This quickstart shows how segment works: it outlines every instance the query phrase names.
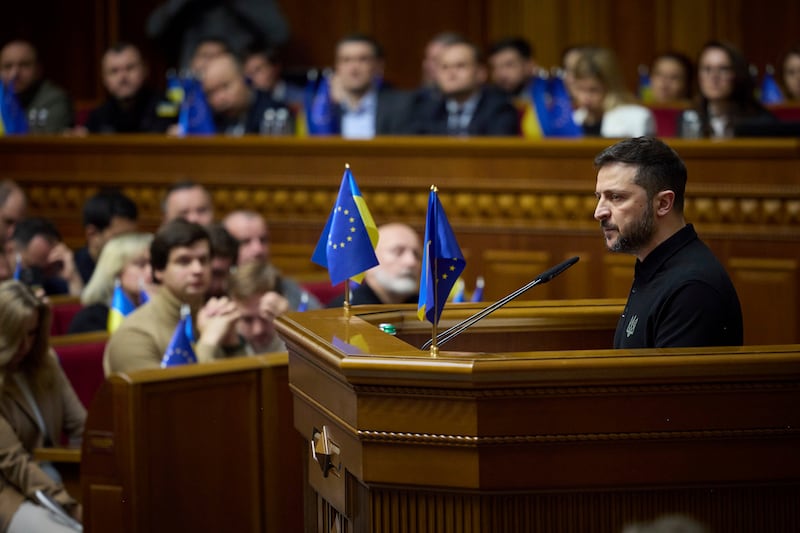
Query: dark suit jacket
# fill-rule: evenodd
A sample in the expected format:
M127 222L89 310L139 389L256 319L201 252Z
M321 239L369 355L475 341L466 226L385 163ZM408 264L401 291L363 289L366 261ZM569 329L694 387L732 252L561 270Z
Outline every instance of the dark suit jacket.
M467 128L467 134L471 136L512 136L519 135L519 114L508 96L504 93L489 87L484 87L481 91L479 102ZM418 92L414 101L412 113L411 125L409 133L419 135L448 135L448 115L445 99L431 94Z
M92 133L118 133L165 132L169 126L171 121L157 116L157 108L160 98L155 92L144 87L134 98L130 106L123 108L118 100L110 98L104 103L91 111L85 127Z
M284 104L276 101L271 97L269 93L259 90L255 90L253 100L244 121L244 133L260 133L261 125L265 112L269 109L285 109L289 111L288 107ZM238 122L238 120L232 120L227 117L221 115L215 114L214 119L215 125L218 133L223 133L231 126ZM289 125L292 127L294 120L290 112L289 115Z
M396 135L408 133L408 124L411 108L413 102L411 93L387 88L381 88L378 93L375 130L377 135Z

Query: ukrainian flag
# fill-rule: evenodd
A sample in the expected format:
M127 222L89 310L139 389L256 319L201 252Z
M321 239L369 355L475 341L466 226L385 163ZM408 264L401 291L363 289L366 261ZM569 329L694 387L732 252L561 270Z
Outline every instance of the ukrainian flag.
M115 284L108 316L107 327L109 333L113 333L120 325L124 317L131 313L136 308L122 288L118 279Z

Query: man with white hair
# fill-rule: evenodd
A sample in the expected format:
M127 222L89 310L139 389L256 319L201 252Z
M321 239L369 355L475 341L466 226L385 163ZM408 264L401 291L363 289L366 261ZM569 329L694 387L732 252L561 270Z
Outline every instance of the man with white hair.
M368 304L387 304L416 303L418 298L419 282L421 267L422 246L420 238L413 228L407 225L398 223L390 223L379 227L379 240L375 250L379 265L367 271L363 283L353 291L350 301L351 305ZM343 303L343 296L330 303L328 307L340 307Z

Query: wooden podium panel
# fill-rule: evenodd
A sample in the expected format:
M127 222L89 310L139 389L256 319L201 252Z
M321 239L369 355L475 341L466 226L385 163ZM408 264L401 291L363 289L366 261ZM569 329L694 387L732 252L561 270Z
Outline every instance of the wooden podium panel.
M237 358L212 363L113 375L103 384L89 411L83 443L81 473L86 532L147 532L204 531L271 532L298 531L302 522L302 440L293 429L286 353Z
M800 531L800 408L800 345L694 349L610 350L591 342L591 329L612 331L622 306L569 302L528 302L513 304L493 314L465 334L457 351L443 348L437 358L414 347L425 336L412 308L356 307L347 318L342 309L290 314L277 322L289 349L290 384L294 395L295 427L310 444L305 525L308 532L552 532L621 531L626 524L670 513L687 513L719 532ZM444 311L442 328L469 315L480 307L463 305ZM547 340L558 348L536 349L536 337L548 338L548 329L572 334ZM375 326L388 321L399 327L397 337L385 334ZM584 350L564 350L573 343Z

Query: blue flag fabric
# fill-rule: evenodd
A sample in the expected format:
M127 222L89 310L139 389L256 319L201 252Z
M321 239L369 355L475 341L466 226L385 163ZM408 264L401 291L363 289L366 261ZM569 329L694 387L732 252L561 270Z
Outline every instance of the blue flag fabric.
M187 320L191 320L188 308L185 303L181 310L181 318L178 323L168 346L162 359L161 368L193 363L198 363L191 343L190 337L187 334Z
M21 107L13 89L13 83L4 84L0 81L0 120L2 123L1 131L6 135L12 135L25 134L29 132L29 128L27 118L24 109Z
M784 102L784 97L780 88L774 77L774 73L771 67L768 67L764 75L761 86L761 104L770 105L780 104Z
M581 137L583 134L581 127L574 122L572 114L573 112L571 99L563 79L561 76L552 76L549 81L550 102L548 127L545 133L546 136L565 137Z
M483 301L484 285L485 284L483 276L479 276L476 281L476 287L473 293L471 298L471 302L479 302Z
M364 272L379 264L374 249L378 239L377 228L351 172L347 167L342 180L337 200L312 256L313 262L327 268L332 284L336 285L350 278L360 279Z
M331 96L329 76L323 76L319 81L315 92L307 111L307 130L309 135L336 135L340 133L340 120L337 104L333 101Z
M216 133L216 127L213 120L213 114L207 102L201 85L198 80L192 77L188 77L183 80L184 98L181 104L178 120L178 136L197 135L212 135Z
M433 324L437 324L451 289L467 265L437 194L436 188L432 188L430 193L427 215L418 306L418 315L420 320L427 320Z
M548 78L538 75L531 80L529 85L530 95L539 123L541 131L544 136L549 136L551 117L549 106L550 99Z
M16 255L16 259L15 268L13 274L13 280L19 281L21 280L22 270L21 258L19 253L17 254Z
M121 286L119 280L117 280L113 291L111 303L107 320L107 328L108 332L113 333L119 326L122 322L123 318L129 314L136 308L128 297Z

